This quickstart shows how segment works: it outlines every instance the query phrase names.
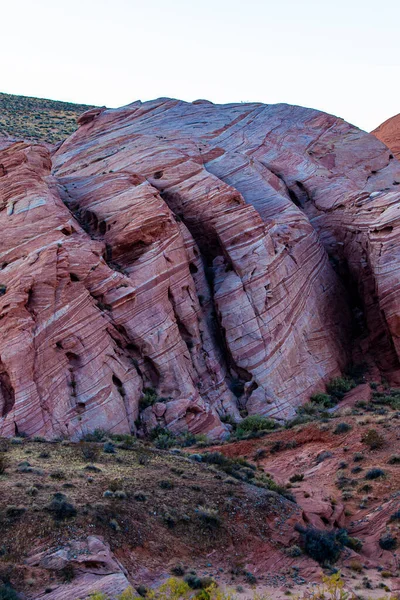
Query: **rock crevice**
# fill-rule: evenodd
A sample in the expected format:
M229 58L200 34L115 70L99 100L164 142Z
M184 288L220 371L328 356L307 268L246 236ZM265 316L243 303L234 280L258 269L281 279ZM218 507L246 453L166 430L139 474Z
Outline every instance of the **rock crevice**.
M3 234L0 249L1 272L0 325L1 434L13 436L15 428L30 435L79 437L98 427L117 432L136 431L136 423L147 430L158 425L176 431L206 432L210 437L223 437L229 430L220 417L240 419L239 410L286 419L359 353L371 355L383 373L394 382L399 378L400 335L398 299L399 195L400 165L377 139L330 115L289 105L234 104L221 106L162 99L111 110L95 110L80 118L80 128L51 155L44 147L19 143L6 145L0 152L0 220ZM143 390L154 387L157 401L140 413Z

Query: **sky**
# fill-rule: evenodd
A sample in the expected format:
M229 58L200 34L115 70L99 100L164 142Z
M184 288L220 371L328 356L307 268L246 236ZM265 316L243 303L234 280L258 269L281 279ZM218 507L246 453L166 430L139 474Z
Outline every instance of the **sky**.
M139 99L143 101L159 97L173 97L189 101L205 98L217 103L251 101L273 103L283 102L316 108L337 115L368 131L400 111L400 0L342 0L77 0L14 0L2 3L0 49L0 91L9 93L112 107L124 105Z

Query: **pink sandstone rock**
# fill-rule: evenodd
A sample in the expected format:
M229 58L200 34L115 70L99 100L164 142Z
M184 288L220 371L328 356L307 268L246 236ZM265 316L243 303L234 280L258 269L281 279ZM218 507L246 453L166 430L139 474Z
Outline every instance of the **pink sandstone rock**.
M15 145L0 152L3 175L0 180L2 238L0 283L7 288L0 300L0 434L11 435L17 431L48 436L68 435L76 439L97 426L119 432L135 430L143 390L153 387L160 401L141 411L141 427L167 426L173 431L206 432L211 438L223 437L229 429L220 419L240 419L239 410L285 419L343 368L353 355L371 354L386 377L399 380L400 325L398 303L399 276L398 192L393 183L400 175L400 165L381 142L337 118L313 110L285 105L188 103L161 99L116 109L90 111L80 118L81 126L51 157L42 146Z
M400 160L400 114L392 117L387 120L374 130L371 133L374 135L389 148L390 148L396 158Z
M41 591L33 600L41 598L45 595L48 600L75 600L79 598L86 598L95 593L101 593L111 600L115 599L130 586L125 569L112 554L109 546L101 539L90 535L85 541L71 540L62 547L52 548L29 556L25 563L30 566L56 573L67 568L72 568L74 575L72 582L54 586L50 592Z

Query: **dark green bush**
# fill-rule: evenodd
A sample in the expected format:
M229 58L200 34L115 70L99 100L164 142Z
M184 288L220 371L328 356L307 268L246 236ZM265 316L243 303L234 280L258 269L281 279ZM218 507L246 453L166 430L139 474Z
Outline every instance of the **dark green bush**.
M400 410L400 389L392 389L384 392L374 392L372 402L375 404L381 404L386 405L395 410Z
M333 397L328 394L324 393L316 393L310 397L310 401L313 403L325 408L330 408L334 406L335 404L334 400L331 398Z
M393 464L400 464L400 455L392 455L387 462L392 465Z
M345 540L344 541L344 545L349 548L355 551L356 552L360 552L362 548L363 544L362 540L359 540L361 539L355 537L347 536Z
M22 506L8 505L6 508L6 513L7 517L14 520L19 518L26 512L26 508Z
M329 451L323 451L319 453L316 458L316 461L318 464L322 462L327 459L331 458L334 455Z
M400 521L400 510L397 510L396 512L391 515L390 520L391 522L396 521Z
M191 573L187 575L186 575L184 579L184 580L188 585L190 588L195 590L198 589L205 589L209 587L213 584L213 580L211 578L207 577L202 578L198 577L195 573Z
M292 546L286 549L285 552L286 555L292 558L296 558L297 557L302 556L303 553L301 549L298 545L292 545Z
M353 461L356 462L360 462L364 460L365 458L364 454L360 453L362 452L358 452L353 455Z
M321 530L311 527L303 528L299 527L297 528L300 533L302 545L306 554L307 554L313 559L321 564L329 564L337 561L345 544L347 538L347 534L345 530L330 530L332 531Z
M103 442L106 438L108 435L107 431L104 429L96 429L91 433L87 433L87 434L83 436L82 441L85 442Z
M380 537L379 543L380 547L385 550L393 550L397 548L397 539L389 532L384 534Z
M385 477L386 475L385 471L383 469L377 468L373 468L368 470L365 476L365 479L369 480L373 480Z
M83 435L82 441L91 442L100 442L104 441L108 434L105 430L101 429L96 429L91 433L87 433L84 437Z
M336 377L331 380L326 386L328 394L337 399L337 400L341 400L345 394L355 387L355 384L353 380L347 377Z
M144 388L143 391L142 396L139 403L139 407L140 411L144 411L147 407L152 406L157 402L159 401L157 393L154 389L149 387L150 388Z
M159 482L159 487L162 489L170 490L174 488L174 485L172 481L168 480L162 480L160 481Z
M250 415L241 421L237 426L236 434L239 436L242 434L259 432L260 431L271 430L275 428L275 423L273 420L263 417L259 415Z
M338 435L341 434L349 432L352 428L351 425L348 424L344 422L340 423L339 423L334 430L333 433Z
M58 480L62 480L66 479L66 477L65 473L61 470L57 470L49 474L52 479Z
M198 516L202 522L210 527L216 528L221 526L221 519L219 515L217 510L201 506L200 505L196 511Z
M59 493L54 494L53 498L47 507L47 510L53 515L54 519L59 520L64 520L76 516L77 512L75 507L69 502L64 494L57 492Z
M257 583L257 579L255 575L252 573L248 571L246 571L244 575L245 575L246 582L251 585L255 585Z
M170 430L157 426L150 432L150 438L153 442L156 447L160 449L168 449L176 445L176 437Z
M351 473L356 474L357 474L363 471L363 468L361 466L357 466L351 469Z
M8 584L4 584L4 585L0 583L0 600L18 600L21 598L20 597L14 589Z
M183 565L179 564L174 566L171 569L171 573L176 576L178 577L182 577L185 573L185 569Z
M110 441L106 441L103 447L103 452L109 454L113 454L116 452L114 443Z

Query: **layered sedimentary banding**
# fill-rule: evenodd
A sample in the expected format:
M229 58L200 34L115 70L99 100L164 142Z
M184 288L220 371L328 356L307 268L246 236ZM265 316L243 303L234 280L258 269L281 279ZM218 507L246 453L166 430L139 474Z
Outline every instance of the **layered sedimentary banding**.
M80 128L51 157L43 147L16 144L0 152L1 243L0 300L0 428L8 436L18 431L49 436L68 435L76 438L97 427L126 432L134 430L140 413L140 426L148 430L158 425L177 431L207 432L212 438L226 435L225 417L239 419L239 410L285 419L351 359L351 321L358 310L366 328L363 350L374 350L380 369L394 378L398 372L399 344L398 188L394 184L400 177L400 165L383 144L339 119L312 110L282 105L247 104L218 106L202 101L191 103L163 99L113 110L96 109L83 115ZM145 409L139 404L144 390L154 387L160 401Z
M383 123L370 133L374 135L389 148L390 148L396 158L400 160L400 113L390 118ZM397 183L400 184L400 181Z

